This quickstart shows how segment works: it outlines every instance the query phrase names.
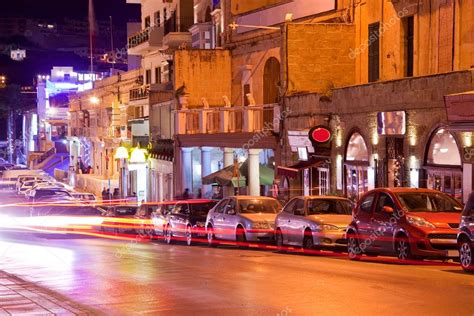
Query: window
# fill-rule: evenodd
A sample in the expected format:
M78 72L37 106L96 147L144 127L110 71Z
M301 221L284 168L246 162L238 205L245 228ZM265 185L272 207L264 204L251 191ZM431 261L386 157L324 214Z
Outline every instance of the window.
M404 46L405 50L404 54L405 58L405 76L409 77L413 76L414 54L414 17L410 16L403 19L404 37L403 42L404 40Z
M381 193L378 200L377 205L375 212L377 213L381 213L383 209L384 206L387 206L392 208L395 209L395 207L394 203L392 199L389 195L385 193Z
M277 213L281 208L281 206L277 200L265 198L263 199L254 198L256 199L247 199L239 201L239 209L241 214L246 214L267 213Z
M379 30L380 26L378 22L369 25L368 38L369 45L368 54L368 81L373 82L379 80L379 54L380 56L379 47L380 43L379 42L379 35L380 37Z
M148 85L151 83L151 69L147 69L146 72L145 80L145 84Z
M225 206L226 206L229 201L229 199L225 199L225 200L220 201L217 205L214 210L214 212L219 213L223 213L224 211Z
M321 215L330 214L347 215L351 215L352 211L350 202L345 200L340 201L336 199L312 199L308 201L308 215Z
M155 67L155 83L160 84L161 84L161 67L157 67L156 69Z
M300 216L304 216L305 215L304 206L304 200L302 199L298 199L295 205L294 211L294 215Z
M235 200L230 200L230 202L226 205L225 210L225 214L229 214L229 211L232 210L235 214L236 210L236 205Z
M293 213L293 209L295 204L297 200L298 199L294 199L292 200L284 207L283 212L291 214Z
M161 24L161 13L162 12L158 11L154 13L154 20L155 26L160 26Z
M171 61L168 61L168 82L172 82L173 78L173 61L169 60Z
M145 17L144 22L144 27L145 29L150 27L151 25L151 20L150 16L146 16L148 17Z
M166 22L167 18L167 10L165 7L163 10L163 21Z
M374 201L375 194L370 194L363 199L360 204L360 210L366 213L371 213L373 201Z

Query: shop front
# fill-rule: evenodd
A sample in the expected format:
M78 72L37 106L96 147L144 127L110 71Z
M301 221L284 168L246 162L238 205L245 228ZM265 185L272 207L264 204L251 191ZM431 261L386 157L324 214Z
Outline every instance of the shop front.
M347 197L353 200L358 200L362 194L369 190L369 154L365 140L359 132L353 132L347 144L345 154L345 193Z

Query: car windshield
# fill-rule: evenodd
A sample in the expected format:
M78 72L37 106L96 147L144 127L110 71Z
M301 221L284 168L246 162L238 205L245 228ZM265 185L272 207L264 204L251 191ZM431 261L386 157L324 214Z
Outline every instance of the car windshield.
M243 200L239 200L240 213L246 214L263 213L277 213L281 209L281 205L277 200L269 199L247 199Z
M213 208L216 203L217 202L209 202L205 203L191 203L189 204L189 208L191 212L192 215L207 215L207 214L211 208Z
M441 193L411 192L409 193L397 193L398 198L403 206L410 212L461 212L462 208L460 204L452 198L445 194Z
M312 199L308 201L308 215L318 215L331 214L348 215L352 215L352 207L350 202L345 200L333 199Z

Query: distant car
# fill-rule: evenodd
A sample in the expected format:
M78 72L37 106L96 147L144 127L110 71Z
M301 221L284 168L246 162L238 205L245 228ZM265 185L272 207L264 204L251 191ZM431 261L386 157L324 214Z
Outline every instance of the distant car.
M52 233L61 235L71 233L87 233L94 232L97 227L101 227L103 221L102 212L100 209L91 206L83 205L78 205L74 206L57 204L57 205L52 204L40 214L31 218L29 224L38 230L38 234L42 235Z
M176 239L180 240L180 239L184 240L188 246L192 245L195 241L196 238L206 239L206 233L205 224L207 215L210 209L215 206L216 201L210 200L185 200L183 201L178 201L174 206L171 211L167 213L166 218L165 239L166 243L171 244Z
M31 203L30 208L30 216L44 216L50 214L54 210L66 208L76 206L78 206L77 200L67 195L58 194L56 195L51 195L39 196L34 203ZM57 210L53 212L58 212Z
M357 259L363 253L370 255L389 254L395 254L400 260L404 260L429 257L442 259L450 257L458 256L457 245L456 241L462 207L460 203L450 196L442 192L427 189L405 188L380 188L369 191L361 197L354 210L353 219L347 230L347 248L350 258Z
M97 200L95 195L91 193L73 192L70 194L75 198L82 201L87 202L93 202Z
M62 188L54 187L46 187L42 188L36 188L32 194L31 193L31 198L33 202L47 201L48 199L55 198L53 199L62 198L73 198L69 191L66 190Z
M48 182L47 180L35 179L37 180L32 180L24 181L23 183L18 190L17 194L18 193L20 195L24 195L26 196L28 191L34 188L39 184Z
M137 227L136 223L136 219L137 213L139 209L137 205L117 205L108 207L106 206L101 206L100 209L102 209L104 219L101 230L105 232L111 232L116 234L123 233L135 233Z
M24 182L28 181L39 180L46 180L50 181L51 179L50 177L43 175L34 175L28 174L26 175L20 175L17 177L16 186L16 191L18 192Z
M459 257L461 265L464 270L468 272L474 272L474 193L471 193L462 213L461 218L459 232L457 236L457 241L459 253Z
M268 241L272 241L274 236L274 226L276 215L282 208L280 203L276 199L268 197L252 196L233 196L222 200L208 213L206 221L206 229L208 244L213 247L219 239L224 240L237 241L238 245L243 245L247 242Z
M275 225L275 240L280 250L286 245L300 246L306 249L311 249L314 247L346 247L345 233L352 219L352 203L349 199L332 196L309 196L305 197L295 197L286 204L281 212L276 216Z

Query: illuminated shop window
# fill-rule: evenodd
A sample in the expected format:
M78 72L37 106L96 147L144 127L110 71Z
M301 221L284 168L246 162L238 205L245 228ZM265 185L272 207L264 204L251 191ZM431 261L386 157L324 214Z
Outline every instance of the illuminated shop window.
M433 135L428 151L427 164L447 165L460 166L461 164L461 158L459 152L458 146L454 137L451 133L444 129L440 129Z

